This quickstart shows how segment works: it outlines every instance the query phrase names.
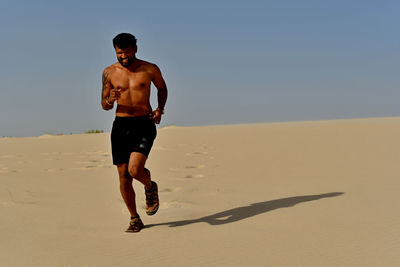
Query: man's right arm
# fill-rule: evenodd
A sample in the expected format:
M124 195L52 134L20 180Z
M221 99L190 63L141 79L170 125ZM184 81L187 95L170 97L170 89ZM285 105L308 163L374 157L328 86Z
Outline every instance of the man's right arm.
M112 102L109 100L110 94L112 87L112 85L110 81L110 71L109 67L105 69L102 76L102 93L101 104L103 109L105 110L109 110L113 108L113 102Z

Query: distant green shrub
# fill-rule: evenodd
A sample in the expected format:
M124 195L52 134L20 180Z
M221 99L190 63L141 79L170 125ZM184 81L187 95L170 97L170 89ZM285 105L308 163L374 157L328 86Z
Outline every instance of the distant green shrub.
M88 130L90 131L86 131L85 134L89 134L100 133L104 133L104 131L102 130Z

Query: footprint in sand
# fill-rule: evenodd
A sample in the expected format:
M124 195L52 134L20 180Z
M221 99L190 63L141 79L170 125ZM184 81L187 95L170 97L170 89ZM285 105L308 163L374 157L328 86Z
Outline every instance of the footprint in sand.
M87 154L92 155L106 155L107 152L105 151L86 151L83 153Z
M180 191L182 189L179 187L175 187L177 188L165 188L159 191L159 192L164 193L168 193Z
M75 163L79 165L83 165L82 164L93 166L92 165L102 166L103 163L107 161L107 159L103 158L99 159L90 159L82 161L76 161Z
M188 165L190 166L186 166L183 168L190 169L199 169L207 167L204 165L196 165L198 166Z
M82 161L76 161L77 164L91 164L103 162L106 160L104 159L99 159L101 160L94 159L90 159L92 160Z
M192 203L185 201L174 200L170 200L170 201L161 202L160 205L163 209L174 208L180 208L187 207L192 205Z
M0 171L0 173L16 173L20 171L15 169L1 168Z
M17 156L13 155L3 155L2 158L14 158Z
M1 167L0 169L0 173L5 173L9 172L8 168L9 169L8 167Z
M193 178L201 178L206 177L202 174L197 174L195 175L186 175L185 178L190 178L188 179Z
M205 165L189 165L187 166L186 166L182 168L169 168L170 171L186 171L188 169L199 169L204 168L207 166Z
M168 192L166 193L172 192L172 189L170 188L166 188L158 191L161 192Z
M85 166L80 168L76 168L74 169L81 170L88 170L93 169L98 167L100 166L87 165L89 166Z
M172 207L177 207L181 206L179 202L177 201L168 201L170 202L165 202L161 203L162 207L166 209Z
M62 171L64 171L64 169L62 168L48 168L43 171L49 172Z
M185 154L191 156L196 155L207 155L208 153L209 152L205 152L196 151L194 152L190 152Z

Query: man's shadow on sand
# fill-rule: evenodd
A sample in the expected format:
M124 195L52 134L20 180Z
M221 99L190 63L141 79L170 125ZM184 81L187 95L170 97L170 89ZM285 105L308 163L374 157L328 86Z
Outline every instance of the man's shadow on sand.
M171 227L183 226L195 223L201 222L205 222L211 225L218 225L230 223L238 221L257 215L271 211L277 209L291 207L299 203L317 200L324 198L335 197L344 194L343 192L333 192L324 194L300 196L285 198L262 202L250 204L249 206L245 206L232 209L207 216L198 219L190 220L185 220L169 222L165 223L155 224L146 225L146 228L154 227L155 226L168 225Z

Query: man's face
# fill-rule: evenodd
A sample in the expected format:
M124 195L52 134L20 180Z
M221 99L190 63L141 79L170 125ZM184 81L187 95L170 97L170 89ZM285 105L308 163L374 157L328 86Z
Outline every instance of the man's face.
M115 47L117 58L121 65L125 67L127 67L132 64L135 58L136 48L136 47L134 48L130 46L127 47L129 48L123 49L118 48L120 47Z

